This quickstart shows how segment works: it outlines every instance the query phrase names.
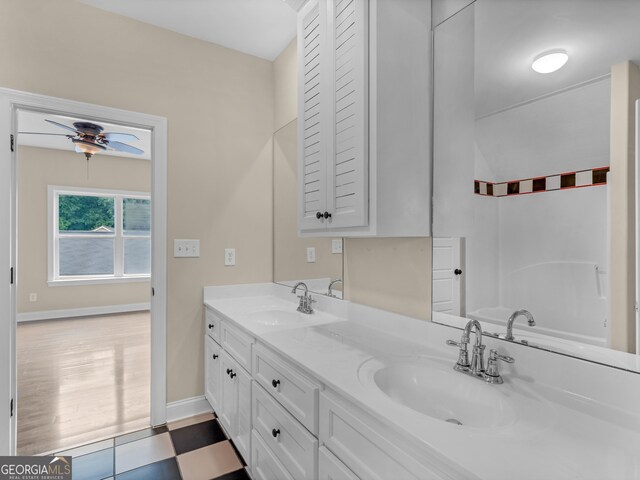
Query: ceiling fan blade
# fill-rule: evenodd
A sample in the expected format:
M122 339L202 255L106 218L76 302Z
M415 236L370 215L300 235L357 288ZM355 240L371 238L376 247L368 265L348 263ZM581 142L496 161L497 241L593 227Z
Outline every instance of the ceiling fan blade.
M121 141L140 140L137 136L133 134L125 133L107 132L100 135L110 142L115 141Z
M24 135L28 134L39 135L59 136L63 136L68 137L71 135L65 134L46 133L40 132L18 132L19 135Z
M46 121L57 126L73 132L75 133L79 133L76 129L60 123L47 119L44 120Z
M111 141L107 144L110 148L118 151L136 154L142 154L145 152L142 150L127 144L116 141Z

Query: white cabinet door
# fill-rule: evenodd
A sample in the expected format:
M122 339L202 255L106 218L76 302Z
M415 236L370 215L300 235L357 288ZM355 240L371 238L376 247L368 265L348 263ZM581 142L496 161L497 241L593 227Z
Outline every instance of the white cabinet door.
M251 423L252 418L251 414L252 402L251 392L252 378L243 370L238 368L238 375L233 379L236 380L238 405L237 410L237 425L235 437L233 439L235 445L247 464L251 465L250 457L251 449L250 445L252 424Z
M326 0L311 0L301 9L298 18L298 208L299 228L304 230L324 228L324 223L316 216L326 210L326 158L328 136L327 127L328 104L326 78L327 61L326 54Z
M238 404L238 394L237 383L231 375L233 374L237 375L238 368L236 363L226 352L222 351L221 357L221 373L222 379L221 383L222 389L220 410L218 415L221 422L228 434L232 437L236 434L235 428L236 424Z
M319 480L359 480L357 476L346 467L342 462L323 446L319 448L319 461L318 468L319 466L318 476Z
M215 412L218 412L220 407L221 383L221 371L220 346L207 335L205 337L205 396Z
M326 3L328 8L327 23L327 37L329 46L331 90L327 100L331 103L327 107L331 113L331 138L328 144L329 161L327 163L327 207L332 216L328 227L334 228L360 227L368 224L368 93L368 0L330 0Z

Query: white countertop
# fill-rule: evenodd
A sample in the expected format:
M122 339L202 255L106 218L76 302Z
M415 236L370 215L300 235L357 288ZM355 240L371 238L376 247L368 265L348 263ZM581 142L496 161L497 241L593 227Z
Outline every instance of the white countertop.
M482 388L495 389L518 404L518 419L500 427L482 428L455 425L417 412L396 402L366 381L362 368L369 361L419 359L425 355L448 359L453 367L458 350L444 345L447 338L459 340L460 330L325 297L318 297L317 311L312 315L287 315L287 322L269 324L254 311L295 312L296 300L288 288L273 283L240 286L206 287L204 294L205 304L236 324L304 370L328 387L412 440L428 454L445 458L483 479L640 479L640 375L524 347L486 338L484 344L516 358L516 364L500 367L506 382L502 385L481 384ZM481 382L460 373L460 382Z

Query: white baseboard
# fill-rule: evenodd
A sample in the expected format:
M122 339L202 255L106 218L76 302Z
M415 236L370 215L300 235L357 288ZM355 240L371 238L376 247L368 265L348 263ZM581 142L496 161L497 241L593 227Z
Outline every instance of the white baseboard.
M150 303L140 303L138 304L115 305L83 308L43 311L18 313L16 317L18 322L22 322L44 320L77 317L129 312L150 310Z
M204 396L198 396L173 402L167 404L167 423L205 413L212 411L212 408Z

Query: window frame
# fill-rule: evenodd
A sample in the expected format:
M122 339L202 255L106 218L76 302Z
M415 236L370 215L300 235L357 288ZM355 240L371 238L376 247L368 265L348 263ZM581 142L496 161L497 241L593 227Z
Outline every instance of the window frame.
M55 286L104 284L115 283L149 282L151 274L124 274L124 239L129 238L151 238L151 229L148 235L125 235L123 227L123 199L129 198L148 200L152 209L151 194L146 192L127 191L123 190L58 186L48 185L48 286ZM60 235L59 228L59 195L68 195L110 197L114 198L114 230L113 235L95 235L96 238L114 238L114 273L110 275L87 275L59 276L59 238L64 237L74 237L73 233ZM90 235L83 234L82 238L86 238Z

